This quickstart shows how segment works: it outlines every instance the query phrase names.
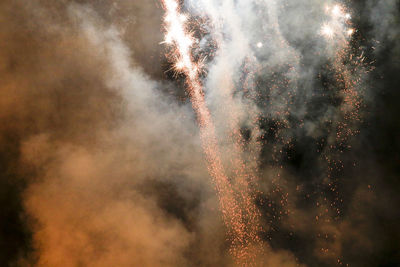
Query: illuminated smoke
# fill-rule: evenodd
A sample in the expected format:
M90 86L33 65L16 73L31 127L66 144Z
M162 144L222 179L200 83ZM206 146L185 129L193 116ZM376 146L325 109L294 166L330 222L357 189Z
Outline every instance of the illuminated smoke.
M192 46L195 41L192 35L186 28L186 24L187 16L181 13L179 5L175 0L165 0L163 2L166 14L164 18L166 35L165 39L165 43L173 46L175 50L171 56L175 61L175 69L185 74L187 87L191 100L193 108L196 113L205 155L208 163L208 169L215 183L224 220L227 226L232 233L231 239L231 251L237 261L243 264L253 264L255 260L255 256L250 247L255 242L259 242L259 238L256 232L257 228L251 228L256 226L256 209L247 191L248 187L243 168L244 163L237 156L233 161L234 166L238 167L237 174L243 178L240 181L240 191L236 192L232 187L231 182L226 175L224 169L220 156L219 148L212 119L209 111L205 103L203 88L199 78L200 68L196 62L192 59L191 50ZM243 202L237 200L236 195L240 195ZM235 150L238 150L237 143Z
M174 0L163 1L166 12L164 19L166 33L164 43L170 46L173 50L168 56L174 61L174 71L184 73L188 90L199 124L204 151L207 159L209 171L215 182L225 222L231 231L232 244L231 251L237 261L248 261L249 254L248 249L250 244L256 244L260 242L258 235L260 229L258 220L259 212L255 206L250 187L257 180L254 175L257 170L249 168L241 157L243 146L238 128L240 115L237 111L232 95L235 86L232 74L237 71L237 62L247 61L257 65L257 60L250 48L249 41L241 29L241 19L235 11L235 4L228 0L221 2L219 7L225 11L226 15L218 14L218 5L206 0L192 4L202 6L207 10L211 23L211 34L217 46L215 64L208 71L215 76L214 72L224 67L224 71L219 73L220 77L213 78L211 85L212 93L218 97L217 105L222 105L226 110L221 112L223 120L216 120L229 128L221 133L228 135L232 143L229 155L229 161L234 175L229 179L226 171L223 166L215 128L210 112L205 103L204 92L202 82L199 77L202 67L198 62L203 62L193 60L192 53L193 47L199 45L193 34L187 26L188 16L180 11L179 3ZM336 4L325 8L326 17L325 21L321 26L320 33L327 41L328 54L333 51L333 62L338 82L343 81L345 85L344 96L345 101L344 105L358 106L358 98L350 82L351 76L346 66L342 63L347 52L348 42L354 32L350 20L351 16L343 5ZM277 7L275 2L267 3L269 19L273 29L274 37L278 36L280 46L287 48L290 52L290 46L280 32L276 13ZM349 135L349 131L344 131L348 122L339 122L337 136ZM281 107L276 113L279 119L285 114L290 114L289 108ZM261 49L265 45L260 41L256 41L254 47ZM345 120L348 120L349 108L343 107ZM281 144L289 144L291 140L281 136ZM289 91L285 102L290 103L293 96ZM296 67L298 65L298 59L295 52L292 56ZM237 5L245 9L246 4L239 1ZM274 151L281 151L280 147L275 146ZM283 124L288 124L287 120L283 118ZM230 36L226 42L224 35ZM327 159L330 164L333 160ZM277 163L279 158L275 156Z
M13 1L13 6L0 11L5 20L4 43L1 50L4 97L0 106L6 133L1 140L11 144L12 153L23 158L11 157L12 170L34 173L24 193L24 208L32 220L34 258L43 266L74 266L79 265L114 266L222 266L251 265L276 267L352 265L364 267L360 260L349 261L349 256L369 250L363 246L379 234L367 236L359 223L371 219L362 215L354 220L353 209L359 210L360 193L352 195L354 190L371 191L370 186L341 175L353 171L349 167L349 149L357 145L360 126L363 119L364 75L373 53L381 48L377 40L374 48L368 48L369 42L363 35L371 30L359 26L360 15L347 7L345 1L211 0L166 0L162 3L166 13L153 1L78 1L81 2ZM376 13L375 22L383 36L389 28L392 38L388 44L396 43L392 16L382 17L382 8L395 10L393 0L374 5L380 9L364 8ZM180 83L183 79L192 107L182 97ZM160 31L160 22L165 26L165 37ZM165 46L170 64L164 62ZM345 251L350 243L356 250ZM354 186L341 190L347 182ZM192 108L199 123L192 119Z

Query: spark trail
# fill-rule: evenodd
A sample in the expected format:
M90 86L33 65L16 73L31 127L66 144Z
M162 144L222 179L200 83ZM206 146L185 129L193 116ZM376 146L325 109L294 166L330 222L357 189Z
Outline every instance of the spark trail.
M241 66L241 62L245 60L253 64L257 64L252 54L246 37L241 28L241 18L235 10L233 1L229 0L223 1L222 8L228 15L223 15L216 9L211 1L207 0L201 1L210 14L211 26L211 34L216 44L217 48L215 52L216 56L214 60L215 64L210 70L210 72L218 72L213 78L209 78L208 89L214 91L213 96L218 99L218 115L216 121L224 124L225 128L222 131L223 138L229 142L224 148L229 156L229 163L230 168L227 171L231 174L233 178L231 182L235 196L238 201L245 226L246 242L251 243L255 253L261 253L262 244L258 234L261 230L259 222L261 215L255 204L256 201L254 191L257 181L256 175L257 171L256 164L252 164L246 160L243 153L245 146L242 135L240 131L240 119L243 114L239 107L244 107L247 103L242 100L238 100L233 97L235 89L235 80L234 75ZM247 107L247 111L254 122L257 119L251 107ZM223 28L227 29L225 33L232 38L224 38L224 32ZM241 49L233 49L240 44ZM257 158L252 158L251 161L257 162ZM253 151L252 155L257 155L257 152Z
M205 103L203 88L199 77L201 69L199 65L193 58L191 52L194 41L192 34L186 29L187 16L180 11L179 3L175 0L162 0L165 11L164 22L166 34L164 43L168 44L174 49L171 56L175 63L175 69L181 72L185 75L187 90L189 94L193 108L196 114L200 130L200 134L209 172L212 177L216 187L223 217L225 223L230 232L231 252L238 264L247 266L255 264L255 256L251 247L256 239L259 240L253 230L249 231L248 224L253 224L254 214L247 214L255 211L253 208L244 211L236 197L236 193L230 181L225 172L220 155L219 148L211 115ZM250 205L245 202L245 206Z

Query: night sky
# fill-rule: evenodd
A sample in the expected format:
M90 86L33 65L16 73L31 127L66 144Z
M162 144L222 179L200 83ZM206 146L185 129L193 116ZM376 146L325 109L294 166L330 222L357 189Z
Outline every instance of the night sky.
M216 190L207 168L195 115L191 105L184 74L175 71L171 48L164 44L163 7L158 0L106 1L9 0L0 2L0 207L0 266L236 266L234 257L229 253L229 231L223 221ZM400 264L400 2L395 0L342 1L300 0L270 1L210 1L232 3L231 11L217 9L219 14L225 14L221 37L226 46L218 44L211 19L196 5L204 1L181 1L182 11L190 16L190 27L198 41L193 58L198 59L205 55L202 79L207 104L213 117L222 157L228 176L234 172L232 140L227 133L227 114L239 114L237 128L246 168L254 170L257 178L252 189L252 199L260 213L260 228L258 234L264 246L263 252L257 255L257 266L329 266L392 267ZM325 38L319 29L327 19L323 4L343 5L351 15L351 26L355 30L342 49L334 38ZM218 90L226 86L222 77L232 77L232 102L227 101ZM235 19L229 20L231 13L239 18L240 38L236 38ZM356 94L346 98L348 83Z

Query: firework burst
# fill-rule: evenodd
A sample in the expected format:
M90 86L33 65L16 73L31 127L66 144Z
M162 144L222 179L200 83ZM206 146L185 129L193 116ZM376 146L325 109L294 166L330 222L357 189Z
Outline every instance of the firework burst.
M163 43L168 46L169 50L168 56L173 63L173 67L176 73L182 73L185 78L187 90L198 121L203 148L207 163L208 170L213 179L217 192L224 221L229 231L229 238L231 242L230 251L239 265L254 265L258 254L262 252L263 243L258 235L262 230L259 223L260 213L255 204L256 200L251 188L256 180L256 168L250 168L242 157L244 145L239 128L239 115L235 109L232 97L235 85L232 75L235 67L230 67L218 81L223 84L222 88L217 88L220 101L229 112L224 113L224 123L229 128L225 133L232 144L229 154L229 162L232 167L232 172L227 171L224 166L211 113L206 104L201 76L205 60L198 56L193 56L195 50L199 48L199 43L189 25L190 17L182 11L179 2L175 0L163 0L165 37ZM351 23L351 15L343 5L337 4L325 8L326 17L318 33L324 38L328 54L333 65L332 73L336 73L335 78L338 84L344 84L343 95L344 103L341 109L344 120L337 122L337 143L345 142L349 136L355 134L348 126L352 118L358 119L357 111L360 104L352 74L348 66L344 63L349 52L349 43L355 31ZM281 146L291 145L291 138L284 136L283 132L290 127L288 118L291 114L289 105L293 102L294 95L289 90L286 95L277 92L286 104L278 107L275 113L276 122L281 130L276 131L276 139L280 140L281 144L275 144L272 152L274 160L282 169L283 165L279 162L283 155ZM218 14L214 6L208 1L204 1L204 5L210 9L210 34L218 52L211 52L223 58L228 58L227 53L230 44L224 32L224 21L225 17ZM251 46L241 30L236 14L230 13L231 17L227 18L230 29L227 34L233 43L240 43L242 48L247 51ZM290 46L278 29L275 3L270 5L270 19L273 23L273 35L278 36L280 48L289 50ZM294 66L288 63L292 78L283 80L282 86L286 88L292 85L298 71L293 67L299 65L300 58L290 50L291 57L295 62ZM243 69L248 69L248 64L257 65L257 58L248 52L247 56L239 55L237 61L247 61ZM247 92L253 90L256 84L248 88L248 77L254 75L255 71L247 73L243 86ZM266 42L261 38L263 42L256 40L252 47L257 50L262 50ZM222 6L228 10L232 10L234 4L230 1L226 1ZM287 202L287 195L282 190L279 184L274 184L284 197L283 202ZM340 165L341 161L334 161L325 155L331 170L331 164ZM337 192L334 183L329 183L333 191ZM258 116L253 116L254 121L259 120ZM261 69L255 66L254 70ZM272 90L277 85L272 85Z
M165 43L170 46L173 50L171 57L174 61L174 66L175 70L184 74L186 78L187 89L190 96L193 108L195 110L200 129L200 133L210 175L213 177L217 191L223 216L225 223L231 232L231 251L238 263L242 265L252 265L256 259L251 247L253 242L259 242L255 226L256 225L257 211L247 190L248 185L246 180L248 176L244 171L244 165L239 156L232 160L233 165L238 167L237 173L243 179L240 179L240 192L234 190L230 181L225 173L224 169L220 156L219 148L211 116L205 102L203 88L199 76L201 69L198 62L194 61L191 53L192 47L195 42L192 34L186 27L187 16L181 12L178 2L174 0L164 0L165 15L164 19L165 27ZM239 146L235 146L235 150L239 150ZM238 197L244 201L238 201Z

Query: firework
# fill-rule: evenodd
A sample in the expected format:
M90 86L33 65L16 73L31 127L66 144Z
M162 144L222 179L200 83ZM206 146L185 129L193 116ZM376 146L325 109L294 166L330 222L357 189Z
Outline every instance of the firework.
M192 34L187 30L186 25L187 16L181 12L178 2L174 0L164 0L165 15L164 20L166 33L164 42L172 47L173 51L171 57L175 62L174 66L176 71L183 73L186 78L187 90L190 96L193 108L197 116L204 151L208 165L208 170L214 181L217 190L224 221L232 233L231 239L231 251L237 261L243 264L252 264L254 261L254 256L250 251L250 241L256 239L256 234L254 230L248 230L247 224L254 225L255 211L255 207L246 191L247 184L243 184L244 191L239 193L245 201L242 209L235 196L236 195L228 178L225 173L221 159L218 144L212 119L209 111L205 103L204 94L201 82L199 76L201 69L198 63L193 60L191 53L192 46L195 42ZM243 172L243 163L238 156L234 161L234 165L238 166L241 177L246 176ZM246 179L241 179L241 183L245 183Z
M263 245L258 235L260 214L254 203L255 199L252 193L251 187L256 179L256 167L252 171L246 164L246 160L242 157L244 145L239 128L240 115L235 106L233 95L235 87L234 77L235 67L229 64L231 56L238 62L247 61L243 69L247 69L247 64L257 65L257 58L251 53L242 53L241 49L251 51L250 47L260 51L267 43L265 38L261 38L250 45L240 26L240 18L233 11L233 2L227 0L222 6L230 15L224 16L220 15L210 1L204 1L204 5L209 9L211 23L209 30L217 48L215 53L221 61L221 65L224 69L223 75L217 79L217 91L219 102L228 112L222 111L225 125L228 129L223 132L231 143L229 154L229 161L233 170L225 170L212 117L205 101L203 86L200 77L203 60L193 51L198 48L198 42L189 26L190 17L183 13L177 0L163 0L165 33L164 42L170 49L169 57L173 63L175 72L184 74L187 89L198 121L203 148L209 172L213 179L218 195L224 221L230 232L231 252L239 265L252 265L259 250L253 248ZM326 18L320 29L320 34L326 41L327 52L333 64L333 71L338 84L344 84L343 96L344 104L341 110L345 121L336 123L338 142L345 142L352 133L348 126L352 118L358 118L357 109L359 99L355 90L351 72L344 62L348 54L349 42L355 31L351 24L351 16L343 5L337 4L325 7ZM281 49L287 49L294 62L287 63L290 67L291 76L294 80L297 73L296 66L299 66L299 58L280 32L276 12L277 8L275 2L270 2L269 7L269 23L273 26L272 34L277 40ZM287 95L279 94L280 101L283 95L286 105L281 105L276 111L276 123L283 129L289 127L289 121L284 117L290 115L289 105L292 101L293 94L289 91ZM275 144L271 155L278 164L283 153L280 145ZM277 130L275 134L282 146L290 145L290 139L286 138ZM229 51L230 47L240 44L240 49L232 56ZM288 88L293 83L285 78L281 85ZM327 157L329 164L341 165L340 161L333 161ZM331 183L333 191L337 192L336 187ZM250 82L246 78L244 88ZM225 22L229 27L225 33ZM281 190L277 183L277 191ZM277 86L273 84L271 90ZM274 83L280 82L273 79ZM227 173L233 176L228 177Z
M349 37L354 33L354 29L349 28L351 16L346 10L344 6L337 4L333 6L326 6L325 11L329 19L325 22L321 28L320 33L328 39L333 39L334 37L340 39L345 39Z

